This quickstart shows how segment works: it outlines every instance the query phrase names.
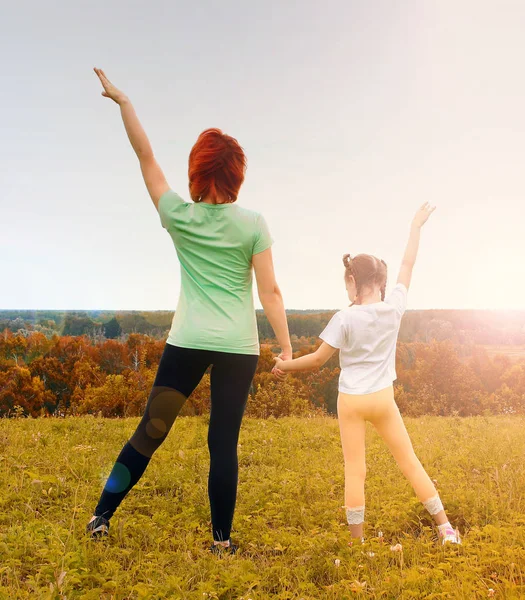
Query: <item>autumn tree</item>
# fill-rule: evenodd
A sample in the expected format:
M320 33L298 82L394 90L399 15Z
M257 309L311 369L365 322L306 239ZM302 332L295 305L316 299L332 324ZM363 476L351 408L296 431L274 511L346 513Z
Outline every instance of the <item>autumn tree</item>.
M55 398L52 392L48 389L40 378L32 375L29 369L24 367L14 366L5 371L0 371L0 416L8 416L17 406L21 408L26 416L30 416L37 417L42 411L51 412L55 409Z
M122 332L122 329L117 319L114 317L104 324L104 334L106 338L111 339L119 338Z

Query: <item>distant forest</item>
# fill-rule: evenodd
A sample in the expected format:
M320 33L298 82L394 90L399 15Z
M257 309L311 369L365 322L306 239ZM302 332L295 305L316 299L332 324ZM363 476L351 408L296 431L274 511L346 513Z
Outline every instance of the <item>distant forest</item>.
M0 310L0 331L7 329L14 333L38 331L49 337L54 335L69 336L86 335L95 341L99 339L125 339L127 335L134 333L148 335L160 340L167 336L173 315L172 311L101 311L5 310ZM413 310L407 312L403 319L399 338L401 342L415 342L448 341L467 346L477 345L494 346L525 346L525 311L453 310ZM316 338L336 311L287 311L290 333L296 340ZM257 310L257 319L261 340L270 342L273 338L273 332L263 312Z
M78 414L95 414L111 417L140 415L144 408L163 349L173 313L166 311L148 312L128 311L5 311L0 311L0 416L36 416ZM416 416L424 414L442 415L525 414L525 311L426 310L408 312L403 319L396 363L398 378L395 385L397 403L404 414ZM320 370L297 373L280 382L270 373L274 355L279 349L264 314L258 312L257 317L262 345L259 364L250 395L248 415L259 417L335 413L339 372L337 354ZM335 311L289 311L288 320L295 357L314 351L320 342L318 336ZM209 410L209 377L208 373L185 406L182 414L202 414Z

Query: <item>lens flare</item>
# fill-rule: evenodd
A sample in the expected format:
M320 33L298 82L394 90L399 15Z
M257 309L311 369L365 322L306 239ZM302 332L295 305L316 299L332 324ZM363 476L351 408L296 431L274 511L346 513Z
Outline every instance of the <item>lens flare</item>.
M153 418L148 421L146 428L146 432L150 437L154 439L158 439L162 437L166 434L167 430L167 426L164 420L157 418Z
M123 491L128 488L131 480L131 475L129 470L126 466L121 463L116 462L114 466L107 481L105 486L105 490L114 493L119 493Z

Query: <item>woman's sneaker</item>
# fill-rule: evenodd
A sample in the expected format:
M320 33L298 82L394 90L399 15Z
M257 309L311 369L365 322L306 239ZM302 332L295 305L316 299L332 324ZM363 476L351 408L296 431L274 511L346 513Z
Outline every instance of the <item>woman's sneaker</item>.
M445 545L447 542L450 543L461 545L461 541L458 529L454 530L452 527L448 527L443 530L438 529L439 536L443 545Z
M96 538L107 537L109 533L109 528L110 524L108 520L101 516L94 516L86 526L86 531L91 538Z
M236 554L238 550L238 546L234 544L230 543L229 546L224 546L220 544L214 544L210 547L210 551L214 554L218 555L229 554Z

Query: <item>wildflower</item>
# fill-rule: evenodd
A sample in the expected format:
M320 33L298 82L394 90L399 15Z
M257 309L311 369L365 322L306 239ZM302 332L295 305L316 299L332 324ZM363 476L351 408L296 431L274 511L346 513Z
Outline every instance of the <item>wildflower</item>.
M402 544L398 543L396 545L392 545L390 548L391 551L396 552L401 552L403 551Z
M367 555L371 558L373 558L375 555L375 553L370 551L370 552L367 553Z
M382 531L379 531L378 534L378 538L383 538L383 534L384 535Z
M350 585L350 590L353 591L361 591L365 588L367 584L366 581L360 582L356 580L354 580Z
M335 561L334 562L336 567L340 567L340 563L341 563L340 559L335 559Z
M73 448L75 450L80 450L93 451L97 449L91 446L87 445L80 444L82 445L78 445Z

